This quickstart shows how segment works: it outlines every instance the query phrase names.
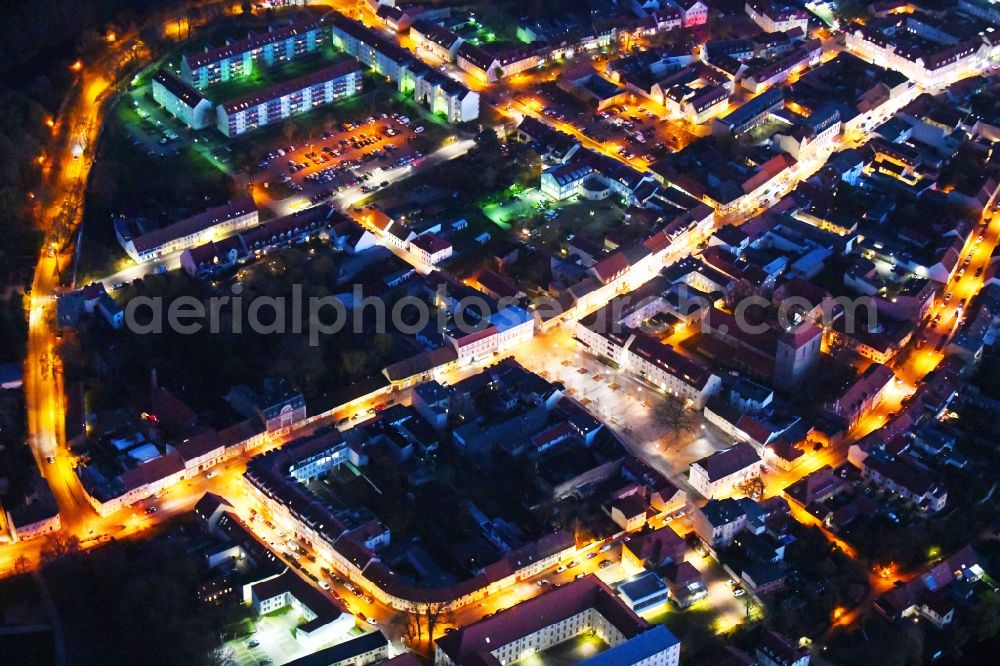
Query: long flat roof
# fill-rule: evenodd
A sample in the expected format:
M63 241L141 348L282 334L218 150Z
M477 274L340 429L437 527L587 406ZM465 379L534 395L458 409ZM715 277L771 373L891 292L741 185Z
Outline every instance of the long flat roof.
M207 98L196 89L185 82L168 70L161 68L153 75L153 81L160 84L169 92L180 100L188 107L192 109Z
M227 113L232 113L276 99L316 85L348 75L361 69L359 63L352 59L343 61L292 80L280 83L226 102L222 106Z
M250 196L242 196L232 200L221 206L208 209L196 215L134 238L133 245L138 253L159 247L171 241L211 227L223 221L230 220L257 210L256 205Z
M287 27L258 34L252 34L245 39L231 42L221 47L207 50L201 53L184 56L189 67L193 70L224 60L230 57L248 52L310 31L320 27L320 20L310 20L293 24Z
M438 639L435 644L448 655L454 663L464 663L478 655L487 655L501 647L589 609L594 609L604 617L628 639L635 637L647 630L650 625L633 611L604 583L591 573L581 579L547 592L487 618L461 628Z

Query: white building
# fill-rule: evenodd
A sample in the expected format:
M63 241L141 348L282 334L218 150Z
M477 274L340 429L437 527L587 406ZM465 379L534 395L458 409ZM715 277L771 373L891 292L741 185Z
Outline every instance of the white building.
M413 95L414 100L429 107L433 112L443 114L451 123L468 122L479 116L479 94L423 63L406 50L356 21L335 12L330 21L333 44L368 67L396 84L400 92Z
M714 549L719 549L727 547L739 533L747 528L747 513L740 505L739 501L728 498L721 500L711 500L704 505L695 509L691 516L694 530L704 542Z
M233 137L337 101L357 94L362 88L361 68L356 61L347 60L299 78L220 104L217 108L217 129L228 137Z
M804 34L808 34L808 24L809 14L804 9L787 5L769 0L748 0L745 5L745 10L748 16L763 30L767 32L785 32L798 28L802 30Z
M501 664L508 664L587 633L600 638L609 648L588 659L587 663L596 666L627 664L635 666L675 666L679 663L680 641L662 624L652 628L595 576L590 575L514 606L503 613L460 628L436 640L434 662L435 666L455 666L471 663L474 656L486 654Z
M721 379L705 366L685 356L651 336L636 330L626 329L618 331L592 315L576 323L574 335L591 353L608 358L625 370L633 372L665 392L692 403L693 408L702 409L709 398L717 392L721 385Z
M166 111L191 128L196 130L206 128L213 120L211 114L213 107L213 103L196 89L166 69L159 69L152 78L152 91L154 100L163 107Z
M914 82L926 88L949 85L959 78L980 73L989 63L990 45L982 41L970 40L953 43L937 43L928 38L923 42L929 46L922 48L915 48L900 43L893 37L894 31L907 32L904 24L883 32L875 25L859 26L846 33L846 46L854 53L864 59L901 73ZM904 23L911 20L903 18Z
M739 443L725 450L714 453L691 464L689 472L689 483L695 490L708 499L729 497L737 492L737 487L753 477L761 474L764 464L754 447L746 443Z
M306 622L295 628L295 638L303 647L312 650L345 637L355 626L354 616L346 612L331 599L289 569L282 573L244 586L244 600L261 616L289 606L306 618Z
M529 340L534 337L535 322L533 314L518 306L512 306L501 310L491 316L490 321L497 331L497 351L502 352Z
M418 55L422 48L437 58L446 62L454 62L458 48L465 41L453 32L431 21L423 20L416 20L411 26L409 34L415 45Z
M158 259L164 256L228 236L235 232L257 225L259 219L256 204L250 196L241 196L224 205L209 209L197 215L145 233L135 231L123 219L116 222L116 236L126 253L135 261L141 263Z
M409 250L424 262L428 264L435 265L451 257L453 253L453 246L448 240L434 233L429 232L421 235L409 242Z

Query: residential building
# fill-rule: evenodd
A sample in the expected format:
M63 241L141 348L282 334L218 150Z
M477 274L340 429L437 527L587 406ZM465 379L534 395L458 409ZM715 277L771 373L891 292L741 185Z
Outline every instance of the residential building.
M421 235L409 242L409 249L420 259L427 264L434 265L446 260L452 256L453 250L452 244L444 238L432 232L428 232Z
M761 65L748 68L740 74L740 82L743 87L754 94L758 94L770 88L785 82L791 77L818 63L823 51L822 44L819 39L813 39L801 43L792 50L774 60Z
M464 43L463 39L450 30L431 21L423 20L417 20L411 25L409 34L416 46L416 54L420 53L421 49L425 49L439 59L448 62L454 62L459 47Z
M881 402L886 390L895 382L895 376L890 367L873 362L864 372L845 387L835 400L825 405L825 410L845 420L846 429L850 430L856 426L862 418L878 406Z
M700 0L673 0L673 4L677 6L681 11L682 15L682 26L686 28L695 27L703 25L707 22L708 10L708 5Z
M646 521L646 502L637 494L632 494L613 501L610 506L610 514L613 521L623 530L627 532L633 532L642 528Z
M622 561L630 564L635 567L653 569L669 563L679 564L683 561L687 546L685 539L681 536L668 525L660 527L644 533L632 535L629 540L622 545Z
M959 26L959 22L944 25L927 15L916 12L876 19L863 26L857 25L846 31L846 46L854 53L901 73L911 80L927 88L949 84L959 77L980 73L988 64L991 47L980 31L977 35L974 27L967 31L950 29Z
M212 240L228 236L235 232L254 226L258 223L258 212L255 202L248 196L241 196L221 206L208 209L196 215L160 228L147 231L142 228L135 228L123 219L116 220L115 231L119 243L130 257L136 262L143 263L156 260L177 252L200 245Z
M460 628L435 640L434 665L439 666L457 666L475 663L485 666L506 664L567 641L590 631L608 645L608 649L590 658L587 662L593 666L631 664L635 666L677 666L679 658L680 643L664 625L650 626L593 574L518 604L502 613Z
M755 654L760 666L808 666L810 659L809 647L796 645L789 639L776 632L768 630L764 632L764 635L756 649Z
M319 21L309 20L259 34L252 34L245 39L229 42L224 46L193 54L185 53L182 59L181 68L184 79L199 89L215 84L248 76L256 65L270 66L316 52L323 43L326 32Z
M720 550L730 545L735 537L747 527L747 514L738 500L728 498L720 500L713 499L692 513L692 519L694 530L702 540L710 547L716 550Z
M357 94L362 88L361 68L356 61L347 60L300 77L220 104L217 108L217 129L228 137L234 137L303 113Z
M784 32L799 29L804 33L808 33L809 14L803 7L785 4L780 0L748 0L745 5L746 14L762 29L767 32Z
M689 482L694 489L708 499L728 497L739 491L739 486L753 477L760 475L765 464L753 446L747 443L738 443L730 448L714 453L691 464L689 472Z
M712 129L715 134L738 136L742 135L760 125L774 112L784 107L785 91L782 87L777 86L748 101L725 116L714 119Z
M320 646L344 638L355 625L354 617L345 611L335 602L303 579L294 570L286 569L283 573L244 586L244 601L259 615L268 614L289 606L306 618L306 622L297 626L294 633L297 642L309 650L314 650Z
M175 75L167 69L160 69L152 76L152 89L153 99L169 113L194 130L202 129L210 125L214 120L211 114L214 104L195 88Z
M3 517L12 542L16 542L28 540L46 535L61 529L61 520L58 507L54 496L43 478L36 473L31 482L31 492L16 506L0 507L0 517Z
M407 51L362 24L339 13L333 12L330 20L332 40L337 47L356 58L360 62L396 84L400 92L413 95L416 102L429 107L434 113L440 113L453 123L468 122L477 118L479 113L479 94L420 61Z
M913 503L919 510L929 513L937 513L945 507L947 500L947 490L943 484L936 479L932 471L921 465L909 456L903 455L890 459L878 454L873 454L866 457L861 466L862 477L883 488Z
M606 320L611 308L606 308L577 321L574 333L577 340L589 349L591 353L611 359L625 370L632 372L664 391L690 402L697 409L703 408L708 399L717 392L721 385L721 379L706 366L683 354L651 335Z

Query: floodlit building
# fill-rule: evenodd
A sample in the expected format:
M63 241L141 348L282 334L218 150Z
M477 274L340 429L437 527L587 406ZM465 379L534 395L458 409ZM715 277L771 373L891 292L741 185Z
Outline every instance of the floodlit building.
M262 65L270 66L316 52L322 44L326 33L319 21L311 20L259 34L252 34L246 39L229 42L224 46L192 54L184 54L181 65L182 74L185 80L199 88L247 76L255 66Z
M436 666L457 666L467 664L499 665L510 663L590 632L609 645L608 649L588 659L586 663L595 666L630 664L636 666L675 666L679 663L680 642L664 625L652 627L595 576L588 576L521 603L503 612L463 627L436 640L434 662Z
M154 100L162 106L166 111L191 128L196 130L205 128L212 122L211 113L213 106L212 102L196 89L166 69L159 69L152 78L152 92Z
M452 244L444 238L434 233L428 232L410 241L409 246L410 251L427 264L435 265L447 259L452 256L453 250Z
M689 478L690 485L706 498L726 497L732 494L740 484L761 473L764 464L754 447L746 443L739 443L728 449L714 453L691 464Z
M762 29L767 32L782 32L799 29L806 33L808 29L809 13L800 6L787 5L781 2L773 2L769 0L749 0L745 5L746 14Z
M156 260L172 253L194 247L256 225L258 221L258 212L255 202L247 195L232 200L224 205L208 209L199 214L163 227L147 231L141 227L136 228L123 219L116 220L115 229L118 242L132 259L140 263Z
M304 616L307 621L294 629L295 639L304 647L313 649L342 638L355 626L354 617L317 589L313 587L291 570L286 568L283 573L244 586L244 600L261 616L289 606Z
M458 48L463 44L464 40L452 31L431 21L423 20L417 20L412 24L409 35L416 45L418 54L421 49L425 49L438 58L447 62L454 62Z
M335 12L330 20L333 43L363 64L396 84L400 92L413 95L415 101L429 107L432 112L444 115L453 123L467 122L479 117L479 94L426 65L404 49L360 23L341 14Z
M220 104L217 110L217 128L228 137L233 137L311 110L357 94L362 88L361 68L356 61L345 61L293 80Z

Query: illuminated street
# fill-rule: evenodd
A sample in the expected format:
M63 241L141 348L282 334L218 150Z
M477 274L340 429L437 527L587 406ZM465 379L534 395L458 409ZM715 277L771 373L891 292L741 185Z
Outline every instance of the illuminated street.
M740 632L742 647L846 664L858 640L881 655L917 625L919 646L951 657L991 636L965 624L996 599L990 575L996 462L982 424L995 417L994 348L1000 311L993 257L1000 247L994 113L1000 103L992 8L869 8L856 18L826 4L781 10L757 0L735 9L694 2L565 12L565 26L527 6L438 8L321 0L302 4L211 2L163 13L150 10L94 30L87 57L69 61L64 104L46 120L52 137L30 161L42 184L22 197L44 235L25 285L26 345L22 377L28 448L56 510L47 518L19 474L12 499L4 486L0 577L49 576L54 549L96 551L113 542L151 543L183 531L199 584L225 586L238 621L202 641L234 664L281 664L368 637L371 664L412 651L437 663L574 664L607 653L607 663L708 663ZM198 306L238 282L264 301L307 283L311 298L343 293L355 258L354 286L390 307L409 301L444 316L441 327L364 319L317 342L301 331L178 340L179 331L146 338L121 326L127 300L137 294L193 298ZM785 298L873 298L880 321L860 333L798 311L790 324L777 316ZM163 180L163 189L128 182L103 165L119 159ZM652 304L630 322L611 305L653 285ZM323 205L340 217L312 235L293 215ZM761 300L762 333L734 329L750 296ZM442 282L482 296L485 309L439 299ZM684 313L673 299L690 288L704 300L704 310ZM600 330L585 317L605 308L626 331ZM205 497L219 499L218 515L193 515ZM286 567L303 587L273 582ZM639 330L649 322L668 326L655 336Z

